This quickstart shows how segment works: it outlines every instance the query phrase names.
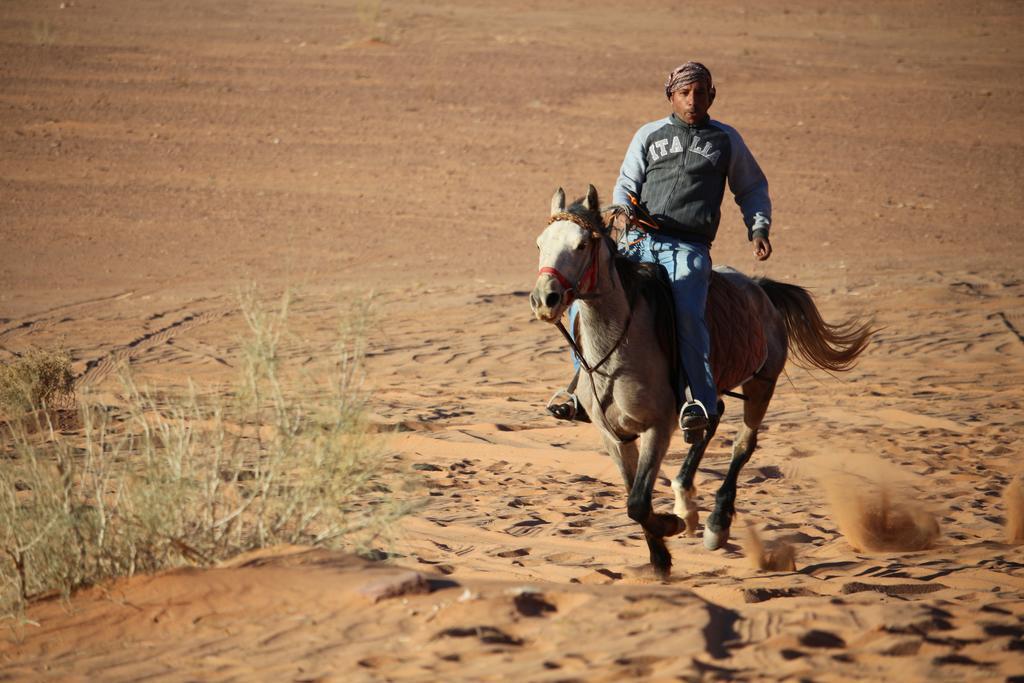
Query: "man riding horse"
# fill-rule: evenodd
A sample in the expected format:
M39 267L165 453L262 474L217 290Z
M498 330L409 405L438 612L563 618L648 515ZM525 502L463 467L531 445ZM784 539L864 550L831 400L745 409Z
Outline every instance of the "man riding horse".
M740 207L757 260L767 260L773 251L768 236L771 219L771 205L766 177L736 130L707 116L716 94L710 71L698 62L686 62L670 72L664 88L673 112L667 117L644 125L636 132L627 150L613 194L614 203L625 208L626 226L619 240L620 251L633 260L659 264L667 270L675 303L678 353L680 361L680 396L686 396L678 418L688 442L696 441L718 413L718 399L709 358L710 346L705 314L711 268L710 247L718 229L726 183ZM559 419L590 421L574 395L575 378L565 392L558 392L547 408ZM558 397L568 395L568 401L558 402Z

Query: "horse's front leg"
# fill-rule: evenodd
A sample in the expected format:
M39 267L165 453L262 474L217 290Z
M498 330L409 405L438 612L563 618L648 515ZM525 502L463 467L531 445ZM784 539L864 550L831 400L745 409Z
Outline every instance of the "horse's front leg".
M663 578L669 575L671 568L671 556L663 539L667 536L678 534L684 527L683 521L673 514L654 513L652 502L653 486L659 473L662 460L668 448L671 437L671 429L650 428L641 438L635 476L629 488L627 506L628 516L642 526L649 549L651 563L656 573Z
M640 458L637 440L622 443L609 439L606 434L604 438L607 452L619 468L628 494L632 501L632 494L637 482L638 463ZM650 554L650 561L659 575L667 576L671 566L671 556L662 538L653 535L644 527L644 532Z
M639 453L636 440L625 442L618 442L610 438L602 432L606 451L615 463L619 469L627 490L631 490L636 474Z

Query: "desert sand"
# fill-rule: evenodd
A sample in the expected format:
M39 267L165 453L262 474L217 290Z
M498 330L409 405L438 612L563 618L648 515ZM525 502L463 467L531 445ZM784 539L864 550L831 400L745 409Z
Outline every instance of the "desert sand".
M1021 527L1019 493L1003 498L1024 453L1024 127L1024 7L1015 2L717 3L538 3L267 0L5 1L0 14L0 362L33 345L63 344L71 352L80 387L117 399L116 365L126 361L140 380L173 392L189 379L213 387L236 371L241 327L237 291L253 282L266 294L294 291L291 320L311 360L334 343L333 311L372 293L376 320L367 343L371 410L390 455L413 471L429 504L403 523L384 563L326 550L279 547L212 568L134 577L30 607L28 624L0 635L0 676L8 680L983 680L1024 680L1024 551L1005 537ZM535 243L557 186L576 196L591 182L608 198L627 143L638 125L668 113L661 87L669 69L690 58L710 66L719 92L711 115L738 128L770 178L775 211L772 259L755 263L736 207L727 199L714 262L811 288L826 317L873 316L881 330L855 370L835 377L790 366L769 410L757 452L741 476L733 542L711 553L695 538L673 537L671 581L651 577L641 531L625 514L625 493L592 425L557 423L542 408L568 376L568 353L554 328L532 320L527 299L536 274ZM869 551L839 525L853 513L828 493L836 488L868 503L886 495L937 521L939 534L923 552ZM725 470L741 407L728 398L724 423L697 476L703 522ZM656 487L658 508L671 510L669 482L685 449L678 438ZM746 525L795 565L759 564Z

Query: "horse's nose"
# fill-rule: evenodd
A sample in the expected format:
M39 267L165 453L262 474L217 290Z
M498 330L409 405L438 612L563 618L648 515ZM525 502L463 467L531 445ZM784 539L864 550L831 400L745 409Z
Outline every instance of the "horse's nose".
M531 307L532 310L536 311L540 304L539 299L536 293L531 293L529 298Z
M545 298L545 303L548 308L554 308L559 302L562 296L557 292L549 292Z

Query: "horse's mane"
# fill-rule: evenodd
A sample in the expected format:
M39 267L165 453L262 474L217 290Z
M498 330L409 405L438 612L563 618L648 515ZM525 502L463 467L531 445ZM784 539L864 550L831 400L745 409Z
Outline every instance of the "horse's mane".
M676 379L678 362L674 306L665 268L658 264L637 262L620 255L615 255L613 262L628 301L635 302L641 297L652 311L655 337L667 361L669 380L676 394L677 404L681 405L681 397ZM614 253L615 245L609 237L605 237Z
M614 264L628 300L634 300L637 295L643 296L656 312L665 303L664 299L665 289L664 285L665 279L663 268L659 264L637 262L617 254L614 258ZM614 244L609 245L614 248Z

